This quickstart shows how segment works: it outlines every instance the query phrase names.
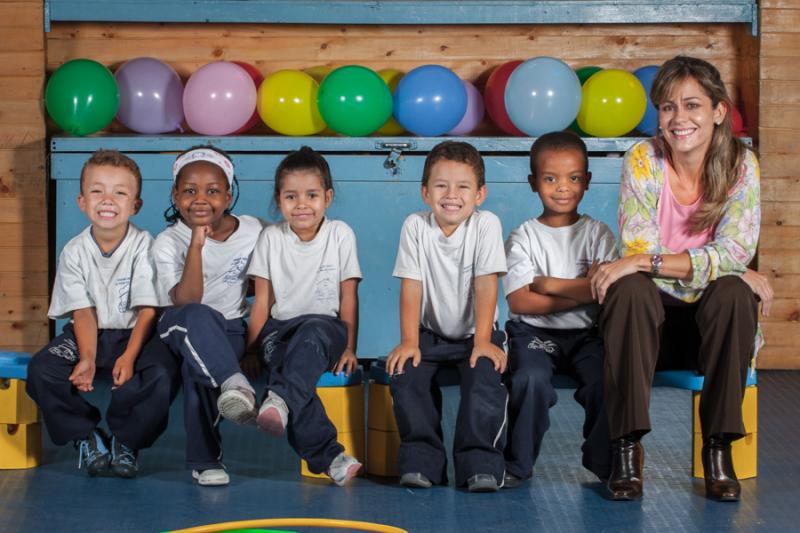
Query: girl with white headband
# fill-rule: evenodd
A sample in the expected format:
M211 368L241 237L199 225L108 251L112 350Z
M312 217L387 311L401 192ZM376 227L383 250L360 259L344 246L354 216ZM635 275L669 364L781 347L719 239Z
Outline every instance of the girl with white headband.
M219 411L225 405L217 405L222 392L236 391L225 395L229 402L252 402L255 392L240 370L239 361L245 354L248 279L246 273L254 247L264 224L257 218L245 215L236 216L230 212L238 186L232 161L224 152L211 146L198 146L180 154L173 165L173 184L170 207L164 216L172 224L156 238L153 251L157 269L157 287L162 299L172 304L158 322L158 334L180 360L184 392L184 421L187 434L186 461L195 481L204 486L229 484L229 477L222 462L221 439L217 424ZM251 418L236 421L243 423L253 422Z

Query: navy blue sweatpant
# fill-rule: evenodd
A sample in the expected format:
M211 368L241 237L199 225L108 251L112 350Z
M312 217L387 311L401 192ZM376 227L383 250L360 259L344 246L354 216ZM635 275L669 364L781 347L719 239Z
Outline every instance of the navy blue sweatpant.
M394 411L401 439L398 462L400 474L420 472L435 484L447 483L447 461L441 425L442 409L442 393L434 378L438 370L444 366L456 366L460 375L460 403L454 435L454 461L457 486L462 486L475 474L491 474L501 484L505 471L503 452L505 446L507 393L499 372L495 370L492 361L485 357L478 358L475 368L468 367L473 347L473 337L462 340L446 339L421 326L419 344L422 362L416 367L408 360L402 372L391 377L390 385L394 403ZM502 349L505 338L504 331L494 330L491 342Z
M106 414L106 421L110 430L122 443L135 450L150 447L167 427L169 407L177 389L177 362L155 335L145 345L134 364L134 375L120 387L112 388L111 399ZM79 353L72 323L65 325L63 332L32 358L28 366L27 393L39 406L49 433L54 443L60 445L89 436L101 419L100 411L88 402L68 379L79 359ZM95 377L109 379L117 358L125 351L132 329L100 329L98 333Z
M240 372L239 361L244 355L246 343L246 324L242 318L226 320L222 314L205 304L190 304L167 309L160 318L157 327L161 339L180 360L180 368L184 392L184 422L186 434L186 468L201 470L224 467L222 460L221 437L218 426L219 416L217 405L221 384L235 373Z
M310 472L319 473L327 471L334 458L345 449L338 443L336 428L326 415L324 407L316 392L316 384L323 373L334 369L346 347L347 337L346 326L340 319L322 315L303 315L286 321L269 319L262 330L259 338L266 368L267 382L265 393L272 391L285 401L289 409L287 432L288 441L301 458L307 461Z
M508 472L525 479L530 476L545 433L550 426L549 409L558 401L551 379L555 371L572 375L579 383L573 398L586 410L583 428L582 465L605 480L610 472L611 451L608 421L605 415L603 384L604 366L604 351L602 339L594 329L581 329L561 330L540 328L516 321L508 321L506 327L509 337L509 371L507 380L510 397L509 406L509 437L505 453Z

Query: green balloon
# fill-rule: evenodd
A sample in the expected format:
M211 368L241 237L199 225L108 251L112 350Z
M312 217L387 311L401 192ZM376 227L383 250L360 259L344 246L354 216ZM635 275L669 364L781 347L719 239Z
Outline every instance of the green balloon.
M367 136L383 126L392 114L392 93L381 77L371 69L361 66L351 65L338 68L326 76L320 87L317 99L318 109L329 128L339 133L350 136Z
M575 72L579 79L581 86L594 74L602 70L602 67L592 66L580 67ZM591 137L591 135L583 131L578 125L575 119L572 124L568 127L582 137Z
M112 73L103 65L95 61L87 59L75 59L64 64L55 71L47 84L45 94L45 102L48 113L60 128L72 134L81 136L91 134L104 128L112 121L118 110L120 97L116 81Z

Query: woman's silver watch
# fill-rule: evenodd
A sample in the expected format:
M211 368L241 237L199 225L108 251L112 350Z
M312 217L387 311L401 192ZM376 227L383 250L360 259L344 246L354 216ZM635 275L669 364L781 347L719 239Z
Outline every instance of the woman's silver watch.
M660 269L663 263L663 259L662 255L658 254L652 254L650 261L651 269L650 276L658 276L660 273Z

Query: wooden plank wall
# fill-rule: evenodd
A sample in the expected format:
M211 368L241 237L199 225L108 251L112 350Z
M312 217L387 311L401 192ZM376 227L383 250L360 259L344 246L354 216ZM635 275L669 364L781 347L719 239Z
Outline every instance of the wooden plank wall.
M45 57L42 0L17 0L0 2L0 127L0 259L0 350L37 351L48 340L49 332L46 314L48 299L47 211L46 207L45 142L46 133L42 100L45 71Z
M771 318L763 324L768 343L761 355L759 366L766 368L800 368L800 351L797 346L800 335L800 234L800 61L800 0L765 0L761 1L760 102L759 143L762 166L762 211L763 217L759 258L759 269L771 276L776 292L776 300Z

